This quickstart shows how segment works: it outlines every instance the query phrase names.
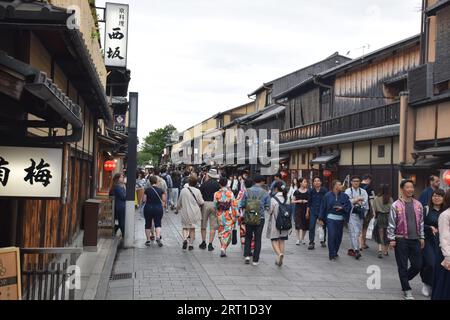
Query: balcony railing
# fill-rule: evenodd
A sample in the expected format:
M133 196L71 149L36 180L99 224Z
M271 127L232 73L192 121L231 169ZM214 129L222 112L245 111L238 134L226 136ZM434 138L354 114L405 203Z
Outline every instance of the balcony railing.
M328 136L350 132L386 126L388 125L397 124L400 122L400 104L398 103L390 104L339 117L286 130L280 133L280 143L285 143L300 140Z

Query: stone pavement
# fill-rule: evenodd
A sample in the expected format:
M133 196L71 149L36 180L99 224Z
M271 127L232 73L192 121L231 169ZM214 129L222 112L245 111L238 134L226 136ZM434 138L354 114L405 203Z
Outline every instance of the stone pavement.
M329 262L327 249L318 247L313 251L308 251L306 245L296 246L293 233L287 243L285 263L281 269L275 265L275 257L270 242L263 232L263 245L259 266L245 265L243 259L240 245L228 247L228 258L220 258L218 239L215 243L215 251L200 250L198 246L201 238L198 231L194 251L182 251L181 218L172 212L164 215L162 235L164 245L161 249L155 244L149 248L145 247L144 221L141 213L136 212L136 236L134 249L119 250L112 274L132 273L132 279L110 281L106 299L117 300L140 300L144 299L169 300L262 300L361 299L366 300L383 299L390 300L401 299L401 290L393 251L388 258L377 259L376 243L369 241L370 249L363 252L363 258L359 261L346 255L349 242L346 231L338 262ZM369 266L378 266L381 272L381 289L369 290L366 283L370 275L366 272ZM411 282L415 299L425 299L420 293L422 285L419 276Z

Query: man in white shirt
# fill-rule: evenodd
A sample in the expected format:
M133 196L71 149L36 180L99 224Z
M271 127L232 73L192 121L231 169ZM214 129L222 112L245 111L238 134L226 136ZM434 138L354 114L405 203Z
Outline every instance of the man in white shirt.
M360 187L361 183L361 178L357 176L353 176L351 179L351 187L344 192L349 196L352 206L349 223L350 246L351 246L347 254L356 258L355 259L359 260L361 258L359 238L362 230L364 218L368 212L369 208L369 202L368 195L366 191Z

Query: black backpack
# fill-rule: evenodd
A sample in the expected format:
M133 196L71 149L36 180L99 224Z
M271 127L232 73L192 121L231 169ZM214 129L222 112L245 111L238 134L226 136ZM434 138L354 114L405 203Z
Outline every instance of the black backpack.
M291 212L286 204L286 200L284 204L283 205L280 201L276 196L272 197L277 201L279 205L277 218L276 219L276 229L280 231L284 231L293 229L292 228L292 217Z

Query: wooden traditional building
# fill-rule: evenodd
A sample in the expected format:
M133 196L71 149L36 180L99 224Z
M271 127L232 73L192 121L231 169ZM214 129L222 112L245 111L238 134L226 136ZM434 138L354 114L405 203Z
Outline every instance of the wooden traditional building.
M328 177L328 186L334 178L346 179L347 175L372 173L375 178L374 184L385 182L395 186L398 180L400 117L400 93L407 89L407 72L418 66L420 51L420 36L414 36L354 60L349 61L328 70L312 74L292 88L275 96L276 101L286 105L286 112L284 130L280 134L280 152L290 152L289 168L293 176L312 178L315 174L323 177L324 170L331 171L332 175Z
M99 127L105 128L112 119L112 113L105 96L106 72L98 39L92 35L96 27L88 1L80 0L53 0L48 3L15 0L6 2L0 0L0 145L7 146L51 147L63 149L63 181L61 198L55 199L25 198L0 198L0 247L13 246L35 248L64 247L72 243L82 229L83 206L86 200L96 196L99 171L97 148L98 144ZM81 18L79 28L69 28L67 23L75 12L65 9L72 5L77 6Z
M258 137L248 144L245 159L239 159L240 161L248 164L252 174L261 174L261 168L265 166L260 163L256 164L249 164L249 152L254 152L259 149L262 143L266 143L265 140L277 140L278 136L272 136L272 130L276 130L281 131L285 125L285 105L275 100L274 97L290 90L310 77L310 74L319 73L344 63L350 60L349 58L342 56L335 52L334 54L321 61L300 69L288 74L266 83L247 96L255 100L255 112L242 117L235 120L235 124L246 131L250 129L256 130ZM289 161L289 152L283 152L281 149L279 155L271 160L280 164L280 168L286 167ZM259 137L261 129L266 131L265 138Z
M409 177L415 179L419 189L426 187L428 183L428 175L433 174L442 174L446 169L450 169L450 22L450 0L423 0L423 13L420 58L420 65L408 73L408 92L402 97L401 114L400 145L400 163L403 177Z
M224 148L207 148L212 143L223 143L225 140L225 133L227 129L233 129L235 125L234 120L251 113L255 112L255 102L250 102L219 113L189 128L181 133L179 137L179 141L172 146L171 156L173 164L191 166L195 165L202 166L223 166L225 162Z

